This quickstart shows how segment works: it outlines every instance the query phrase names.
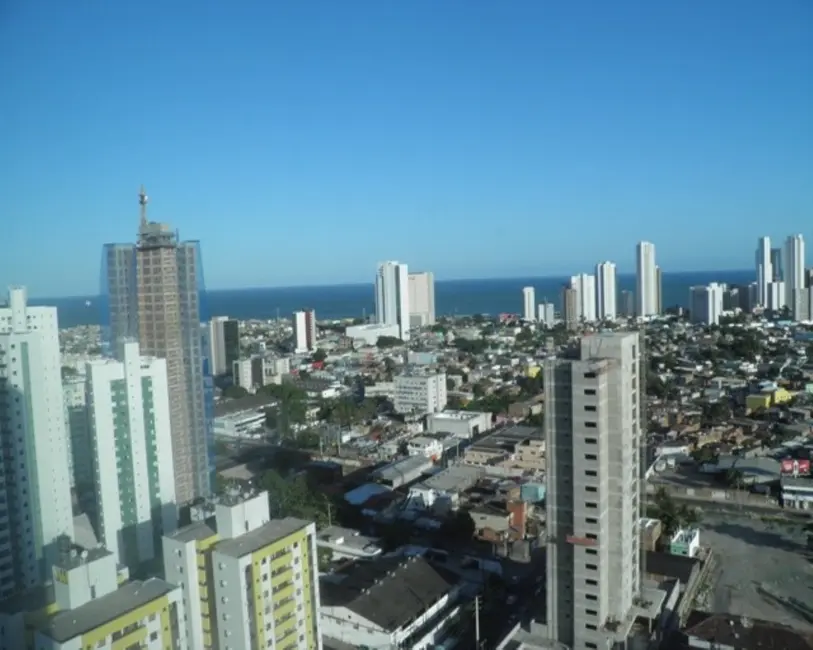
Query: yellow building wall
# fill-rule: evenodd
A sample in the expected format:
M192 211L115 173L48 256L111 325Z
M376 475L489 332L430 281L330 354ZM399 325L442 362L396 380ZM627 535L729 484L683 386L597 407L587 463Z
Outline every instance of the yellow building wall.
M766 409L770 407L771 403L771 394L761 394L759 395L750 395L746 397L746 407L749 412L759 409Z
M534 378L539 375L541 370L540 366L533 365L535 366L528 366L526 369L526 374L528 378Z
M783 404L788 402L793 399L793 394L787 390L783 388L778 388L773 394L773 400L774 404Z

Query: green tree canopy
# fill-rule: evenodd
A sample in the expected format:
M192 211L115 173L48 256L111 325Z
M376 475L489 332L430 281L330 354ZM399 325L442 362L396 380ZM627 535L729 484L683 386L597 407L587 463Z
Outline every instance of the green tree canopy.
M396 346L403 345L403 342L400 338L391 336L379 336L377 340L376 344L379 349L383 349L390 348Z
M272 470L264 473L260 481L262 488L268 492L271 517L280 518L289 516L296 517L315 522L318 529L328 525L330 518L331 504L328 498L323 493L310 488L304 476L298 476L291 479L287 479L277 472Z
M223 393L223 397L231 399L239 399L245 397L250 393L244 387L236 385L231 385L224 388Z
M317 363L323 362L327 359L327 354L325 350L321 348L317 348L311 355L313 361Z
M454 341L455 348L464 353L471 354L481 354L488 348L488 343L482 339L476 340L461 338L456 338Z

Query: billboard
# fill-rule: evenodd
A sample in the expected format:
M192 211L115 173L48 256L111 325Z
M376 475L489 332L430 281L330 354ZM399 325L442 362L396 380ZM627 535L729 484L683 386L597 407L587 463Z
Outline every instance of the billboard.
M785 459L781 461L781 473L788 475L810 475L811 461L807 459Z

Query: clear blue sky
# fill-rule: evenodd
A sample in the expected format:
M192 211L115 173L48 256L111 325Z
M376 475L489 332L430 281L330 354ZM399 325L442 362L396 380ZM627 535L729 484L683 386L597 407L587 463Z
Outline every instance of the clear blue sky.
M151 217L174 224L185 238L202 240L207 285L218 288L371 281L377 261L396 258L445 278L554 274L590 270L596 261L614 259L623 272L633 269L635 241L651 239L665 271L750 267L757 236L803 232L813 244L813 4L810 0L587 1L573 0L160 0L5 0L0 4L0 284L23 283L37 296L83 295L97 290L101 244L133 240L138 218L137 190L144 182L151 198Z

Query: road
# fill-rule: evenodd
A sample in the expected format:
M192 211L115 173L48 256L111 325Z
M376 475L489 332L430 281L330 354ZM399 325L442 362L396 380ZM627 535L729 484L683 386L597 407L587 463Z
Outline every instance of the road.
M813 516L812 512L781 508L777 505L769 504L762 505L753 503L745 503L737 501L705 499L670 493L671 499L676 502L695 506L705 510L746 514L756 514L767 515L792 519L809 519ZM647 502L648 505L654 505L654 500L650 497Z

